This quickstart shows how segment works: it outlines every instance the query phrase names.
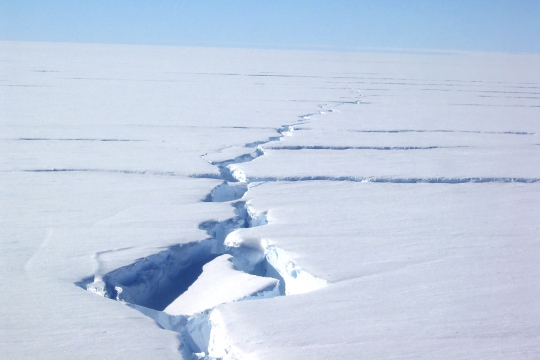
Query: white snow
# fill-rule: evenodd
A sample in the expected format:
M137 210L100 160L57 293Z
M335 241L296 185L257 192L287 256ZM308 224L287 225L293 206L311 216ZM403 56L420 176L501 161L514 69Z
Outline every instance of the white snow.
M1 42L0 61L0 216L1 222L0 347L6 359L91 359L103 357L114 359L305 359L412 358L539 359L540 225L540 56L487 53L418 54L380 54L43 43Z

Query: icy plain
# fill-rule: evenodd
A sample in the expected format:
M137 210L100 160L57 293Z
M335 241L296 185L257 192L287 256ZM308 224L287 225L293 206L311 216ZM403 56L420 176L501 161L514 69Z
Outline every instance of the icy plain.
M540 56L479 53L385 54L0 42L1 247L0 348L5 359L204 359L536 359L540 354Z

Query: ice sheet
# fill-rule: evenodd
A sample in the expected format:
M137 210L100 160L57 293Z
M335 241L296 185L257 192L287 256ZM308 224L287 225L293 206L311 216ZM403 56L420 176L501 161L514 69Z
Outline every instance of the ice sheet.
M5 358L205 358L313 359L334 358L538 358L538 225L538 132L540 73L539 56L477 53L445 55L380 54L3 42L0 46L1 154L0 168L2 276L0 303L0 341ZM159 310L183 295L168 290L176 284L202 289L226 278L256 276L267 282L280 281L279 297L228 303L190 316L171 317ZM218 255L232 254L234 268L208 276L198 273ZM225 291L209 306L239 297ZM109 300L82 290L86 288L112 296Z

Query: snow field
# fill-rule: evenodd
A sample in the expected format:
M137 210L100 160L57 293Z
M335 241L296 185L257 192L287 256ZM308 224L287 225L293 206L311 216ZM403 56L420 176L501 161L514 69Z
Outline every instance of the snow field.
M540 214L537 167L540 70L537 56L463 53L448 55L361 54L69 44L2 43L2 155L0 179L3 260L0 340L6 358L124 358L322 359L329 358L538 358L538 352L538 218ZM83 287L119 302L83 292Z

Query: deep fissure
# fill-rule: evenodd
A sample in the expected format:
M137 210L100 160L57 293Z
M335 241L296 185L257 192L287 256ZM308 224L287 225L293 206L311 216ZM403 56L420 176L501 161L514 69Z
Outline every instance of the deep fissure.
M204 275L205 267L226 266L229 261L236 272L260 279L268 279L258 287L231 301L237 301L303 293L326 286L327 282L311 275L298 266L286 251L263 240L251 241L235 238L228 241L228 236L238 229L267 225L268 221L267 212L254 213L245 201L239 201L249 189L250 184L243 171L235 167L236 164L252 161L265 153L260 145L292 135L295 125L285 125L277 129L279 136L247 144L243 148L256 150L251 153L242 154L229 160L211 163L218 168L223 183L213 189L203 201L212 202L230 202L234 208L235 217L221 221L209 220L200 224L199 228L206 231L210 238L186 244L178 244L156 254L137 260L131 264L112 271L101 277L89 277L75 284L91 292L125 303L155 320L162 328L179 332L182 342L179 351L188 358L217 359L234 353L218 312L213 310L220 302L195 314L176 314L175 306ZM303 123L307 117L303 116L297 123ZM204 175L192 177L208 177Z

